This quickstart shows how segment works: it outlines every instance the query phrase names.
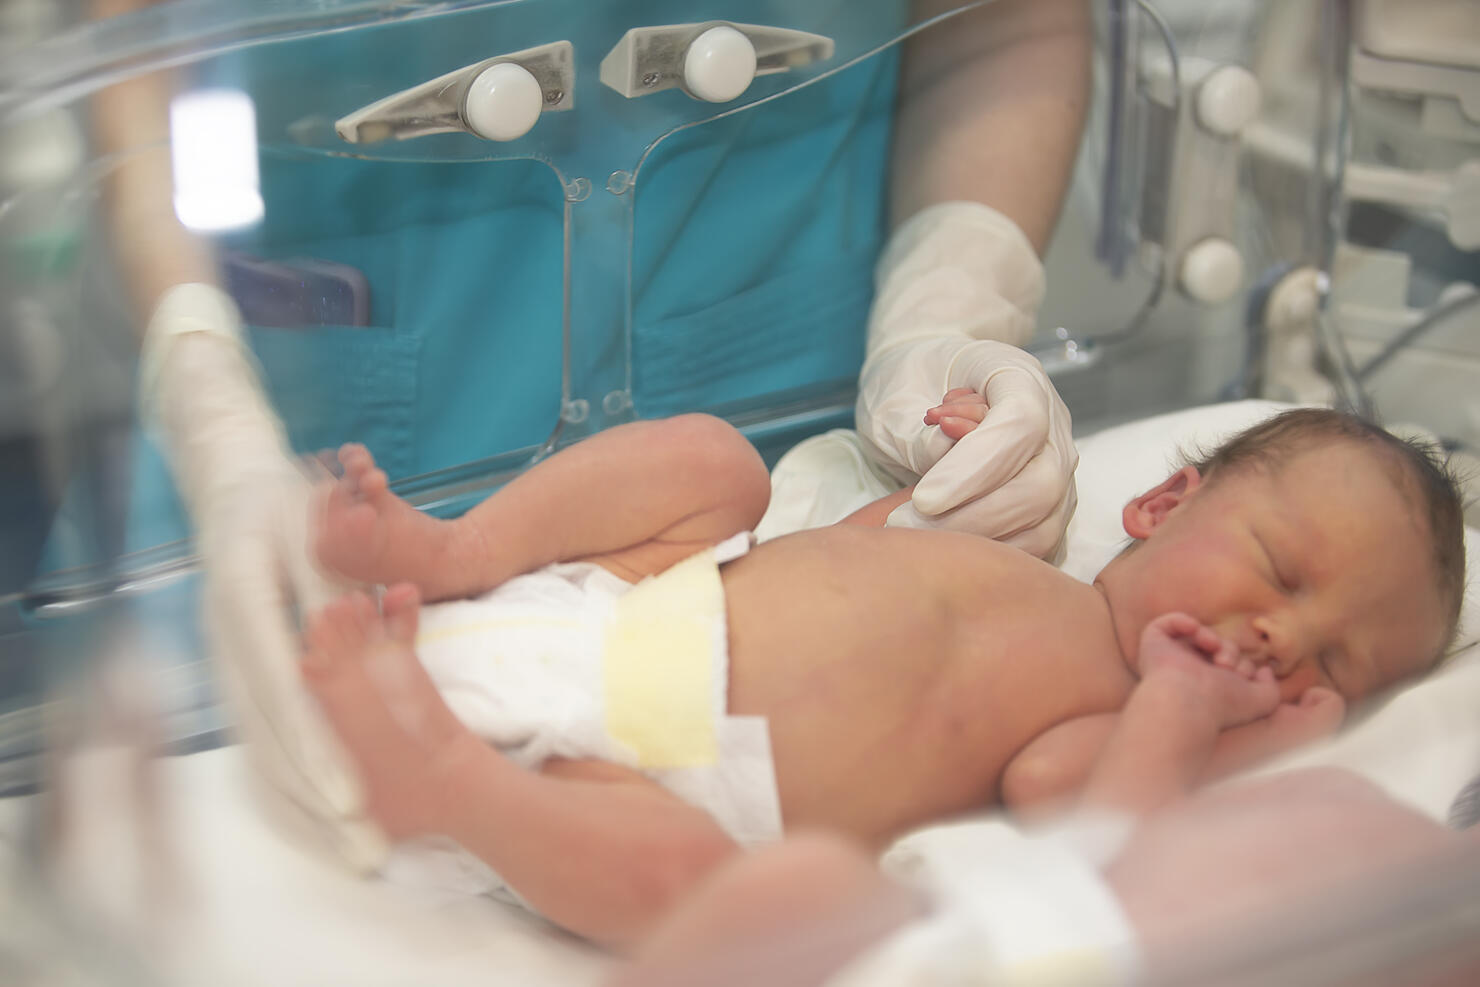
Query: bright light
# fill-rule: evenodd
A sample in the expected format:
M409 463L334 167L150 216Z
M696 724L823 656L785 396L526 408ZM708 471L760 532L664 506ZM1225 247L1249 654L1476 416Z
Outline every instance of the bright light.
M175 213L182 224L193 230L209 232L240 228L258 222L265 212L259 184L254 103L245 93L235 90L202 90L180 95L173 100L170 114Z

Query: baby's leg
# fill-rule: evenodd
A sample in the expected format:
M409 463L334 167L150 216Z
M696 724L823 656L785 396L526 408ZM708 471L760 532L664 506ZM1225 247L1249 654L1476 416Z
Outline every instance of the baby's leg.
M553 761L540 773L526 771L470 733L451 713L413 653L418 598L414 588L403 583L386 591L383 617L365 594L351 594L328 607L310 624L303 676L359 772L369 812L394 839L432 833L449 836L493 867L525 900L551 920L590 938L613 943L634 942L709 871L735 853L735 846L707 813L684 803L634 771L596 761Z
M420 511L390 491L387 475L375 465L372 455L362 444L345 444L337 453L343 476L321 493L321 507L315 547L319 560L330 569L351 580L370 583L410 582L416 585L423 597L434 600L456 595L458 579L447 580L450 557L455 550L456 526Z
M683 987L694 984L723 987L810 985L823 983L858 954L925 911L925 902L908 890L885 879L865 853L829 835L789 837L785 842L728 862L664 921L608 987Z
M633 423L598 433L536 464L457 520L443 522L421 515L386 489L384 476L359 447L346 447L346 482L331 493L319 550L326 564L351 578L372 582L413 581L427 600L472 595L553 561L592 560L633 581L660 571L698 550L757 524L769 499L769 476L760 457L739 432L721 420L700 414Z
M309 623L301 665L304 679L357 768L365 790L365 809L393 840L441 830L450 812L448 780L463 761L481 757L484 744L453 715L412 652L420 602L413 586L400 583L384 593L383 616L365 593L351 593L330 603Z

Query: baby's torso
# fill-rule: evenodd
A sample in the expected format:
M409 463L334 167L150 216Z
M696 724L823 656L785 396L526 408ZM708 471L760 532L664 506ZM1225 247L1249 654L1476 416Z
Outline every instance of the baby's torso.
M864 840L884 842L908 827L995 802L1002 769L1027 742L1055 724L1077 716L1120 708L1132 682L1116 647L1108 611L1097 591L1014 549L955 533L838 527L770 541L723 570L729 621L731 713L767 716L786 826L819 825L843 829Z

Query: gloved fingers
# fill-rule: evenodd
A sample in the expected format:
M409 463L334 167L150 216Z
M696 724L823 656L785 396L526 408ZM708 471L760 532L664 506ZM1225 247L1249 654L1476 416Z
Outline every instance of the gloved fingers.
M1064 479L1052 456L1037 456L1007 482L965 502L950 511L928 516L939 526L968 531L1004 541L1017 533L1039 525L1052 516L1062 503L1065 496Z
M363 814L360 784L349 759L304 688L297 669L298 642L296 633L279 619L267 619L234 628L233 641L218 632L218 653L224 657L228 679L235 679L235 709L251 761L259 775L310 822L317 836L327 841L335 854L357 872L369 873L381 867L390 851L388 841L377 825ZM266 655L291 655L292 665L286 668L263 660Z
M305 476L290 468L240 484L241 495L222 490L210 526L199 534L208 575L206 594L210 631L228 679L235 684L234 698L239 718L257 741L253 754L270 773L270 780L310 813L330 821L360 813L360 792L347 760L304 687L299 670L298 621L337 594L337 588L314 569L307 544L310 492Z
M867 421L860 416L858 434L868 455L887 470L891 470L899 482L906 483L923 474L949 452L955 441L946 436L936 425L925 425L921 414L922 402L920 398L901 395L874 407Z
M993 503L969 502L952 511L933 516L922 515L909 501L891 512L886 522L890 526L942 529L960 531L994 539L1023 550L1037 557L1053 561L1062 546L1064 532L1077 504L1076 492L1072 483L1049 509L1034 521L1024 525L1020 523L1023 517L1032 517L1034 511L1004 513L1001 498Z
M247 758L257 777L265 781L277 798L271 805L291 810L292 819L319 843L326 844L332 855L358 873L369 874L383 866L390 852L390 843L378 825L362 814L339 814L327 802L318 788L307 780L286 749L270 732L266 721L254 716L239 714L239 725Z
M291 602L300 617L299 623L354 586L336 577L316 563L316 529L334 485L310 485L306 476L301 475L288 479L277 488L277 505L270 515L275 518L274 531L279 537L277 559L286 571L285 585L292 588Z
M865 452L900 482L911 483L937 462L954 443L937 428L923 424L922 417L924 410L940 402L942 394L950 390L945 383L950 362L963 344L954 337L915 342L907 346L896 346L872 356L860 374L855 426Z
M274 562L280 567L274 584L282 603L266 608L270 618L255 637L242 644L255 649L232 662L250 669L272 669L279 672L255 681L256 694L266 701L246 700L260 735L250 749L262 775L309 819L317 835L327 841L334 854L357 872L370 873L382 866L389 853L389 842L378 825L364 815L364 791L347 752L306 690L299 667L302 645L295 614L306 618L340 595L344 589L325 578L315 567L307 550L309 516L304 507L304 493L290 485L280 490L280 509L267 514L279 518L275 558L265 560L261 572L270 572ZM289 655L292 663L282 665L260 661L266 655Z
M918 510L927 515L942 514L1005 484L1042 450L1049 437L1049 410L1046 395L1027 372L999 371L988 384L988 409L981 424L964 436L923 475L912 499Z
M1058 564L1062 562L1066 530L1077 506L1077 492L1072 482L1056 506L1037 524L1006 536L1000 540L1040 558Z
M291 604L279 584L283 573L267 559L258 558L250 570L244 566L229 575L212 576L218 582L212 594L209 615L219 654L240 687L237 691L238 712L270 749L282 755L274 759L283 770L271 780L293 792L297 800L327 816L353 815L361 809L358 787L337 744L303 686L298 666L300 647L296 628L288 623ZM234 564L251 563L250 557L238 557Z

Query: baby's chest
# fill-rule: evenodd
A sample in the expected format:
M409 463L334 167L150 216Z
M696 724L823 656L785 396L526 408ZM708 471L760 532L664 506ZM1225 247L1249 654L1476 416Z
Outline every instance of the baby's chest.
M1046 621L1025 613L972 621L971 636L958 644L958 656L948 670L943 692L955 701L989 712L1000 728L1012 734L1008 739L1021 743L1067 719L1119 710L1134 682L1112 644L1094 626L1069 620Z

